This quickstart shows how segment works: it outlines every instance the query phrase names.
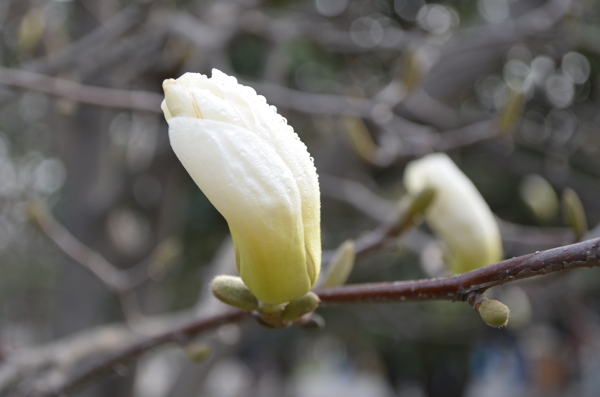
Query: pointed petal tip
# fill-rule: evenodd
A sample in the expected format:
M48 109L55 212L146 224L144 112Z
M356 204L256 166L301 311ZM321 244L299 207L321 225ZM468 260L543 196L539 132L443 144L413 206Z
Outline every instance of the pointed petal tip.
M171 79L165 79L162 84L163 91L164 90L165 90L170 86L177 83L178 82L174 79L170 78Z

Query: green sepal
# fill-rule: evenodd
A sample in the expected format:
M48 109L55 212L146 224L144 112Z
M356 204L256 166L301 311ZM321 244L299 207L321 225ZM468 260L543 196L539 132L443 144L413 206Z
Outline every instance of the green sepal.
M432 187L426 187L417 193L415 196L411 197L411 201L408 207L406 212L412 216L424 215L427 210L434 200L436 196L436 189Z
M221 301L229 305L243 310L250 311L258 310L259 306L259 302L249 289L239 277L224 275L219 275L214 278L211 284L211 289L214 296Z
M575 232L577 241L580 241L581 239L587 231L588 227L584 209L580 199L576 192L570 188L566 188L562 194L562 210L565 223Z
M347 240L339 246L332 258L328 267L323 277L322 287L333 287L340 286L345 284L354 266L355 258L355 251L354 242L351 240Z
M302 316L315 310L319 306L320 300L318 296L311 291L303 296L289 302L281 314L281 319L284 321L294 321Z

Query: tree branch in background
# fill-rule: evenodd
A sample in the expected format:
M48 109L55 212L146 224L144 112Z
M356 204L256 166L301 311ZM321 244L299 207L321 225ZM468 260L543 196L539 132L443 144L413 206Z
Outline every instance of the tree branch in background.
M127 270L121 270L106 260L102 255L86 246L78 240L54 218L49 210L40 202L32 202L29 206L29 214L32 220L48 238L54 242L66 255L85 268L98 278L112 291L118 294L126 293L147 282L152 278L165 271L179 252L178 242L168 239L158 245L149 258Z
M83 359L125 348L139 338L133 332L123 325L106 325L97 328L85 330L84 332L41 346L21 350L4 361L0 367L0 391L4 390L17 381L30 373L36 373L40 379L34 381L33 384L42 388L48 387L60 377L72 371ZM46 367L50 374L46 375L43 371Z
M154 113L162 113L160 105L163 99L162 95L144 91L132 91L88 86L69 80L57 78L22 70L4 68L0 67L0 84L14 87L43 92L52 95L70 99L82 103L110 108L131 110Z
M160 94L144 91L133 91L84 85L74 81L17 69L0 68L0 85L42 92L59 97L73 100L80 103L109 108L162 114L160 105L164 97ZM391 118L384 126L399 135L403 142L395 153L385 153L389 163L406 157L417 157L435 151L445 151L454 150L496 137L498 130L496 120L486 120L444 132L436 132L433 128L412 122L393 113ZM363 118L379 122L373 115L376 106L382 104L376 100L337 95L315 94L291 89L280 85L255 82L244 82L268 97L269 101L279 106L305 113L316 114L331 114L339 116L351 116L357 113Z
M52 390L44 391L32 391L26 395L36 397L58 397L66 394L70 394L111 373L120 365L127 364L147 352L167 344L174 343L184 344L188 342L197 335L209 330L215 329L222 325L247 321L252 318L252 313L239 310L236 310L213 316L209 318L198 320L185 326L176 328L154 337L148 338L140 342L134 344L120 352L106 358L95 364L76 373L71 377Z

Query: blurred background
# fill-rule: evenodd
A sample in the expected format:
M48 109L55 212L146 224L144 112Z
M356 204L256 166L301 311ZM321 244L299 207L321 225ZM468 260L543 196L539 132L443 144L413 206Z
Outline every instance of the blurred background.
M357 238L391 218L403 194L402 177L406 162L433 151L446 151L475 184L499 219L507 258L571 243L582 237L583 225L564 220L565 188L580 198L590 232L582 238L598 237L600 217L600 2L589 0L495 0L426 2L422 0L154 0L1 0L0 5L0 396L22 395L52 387L77 368L144 335L223 310L206 292L211 276L234 271L233 256L226 223L190 179L169 148L167 127L160 110L162 80L190 72L209 74L215 67L255 88L289 120L314 157L321 181L323 244L326 258L344 240ZM212 348L208 360L195 364L178 348L160 349L76 395L87 396L252 396L329 397L334 395L382 397L469 396L596 396L600 387L600 274L597 269L583 269L510 284L490 292L512 309L510 323L506 329L491 329L468 304L441 302L322 308L325 328L315 333L300 329L268 330L256 324L228 325L198 339ZM425 225L357 261L350 283L415 279L443 275L442 249Z

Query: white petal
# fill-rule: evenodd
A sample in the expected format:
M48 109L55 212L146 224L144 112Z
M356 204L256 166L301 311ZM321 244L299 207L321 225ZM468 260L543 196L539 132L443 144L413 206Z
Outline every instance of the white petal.
M226 75L216 69L213 69L213 75L211 80L218 88L221 91L223 99L229 103L241 119L246 127L256 133L264 139L269 138L255 129L256 122L251 108L259 104L252 100L252 93L256 98L256 93L252 88L244 86L238 84L236 79Z
M161 103L161 110L162 110L166 120L168 121L172 116L167 106L166 101L167 100L163 100Z
M312 159L305 145L282 116L278 114L275 107L269 105L264 97L257 94L252 88L239 85L235 79L213 68L213 79L221 86L224 98L234 104L239 113L242 117L247 128L250 129L268 142L283 160L291 171L298 185L302 201L302 215L306 234L305 239L310 257L317 263L315 277L317 277L320 266L321 248L320 225L320 192L317 173Z
M171 117L181 116L188 117L196 117L200 118L203 116L192 99L192 94L186 87L175 80L171 79L163 81L163 87L165 94L165 106L168 110L168 114Z
M169 120L169 133L172 147L180 160L200 188L228 222L236 243L236 249L242 252L238 269L242 278L258 299L271 303L281 303L300 296L308 290L314 282L308 269L305 248L301 193L290 169L277 152L265 141L250 131L231 124L209 120L181 117L174 117Z
M213 94L210 90L201 88L192 88L190 91L197 106L201 111L203 118L210 120L226 122L242 127L246 127L234 108L223 99Z

